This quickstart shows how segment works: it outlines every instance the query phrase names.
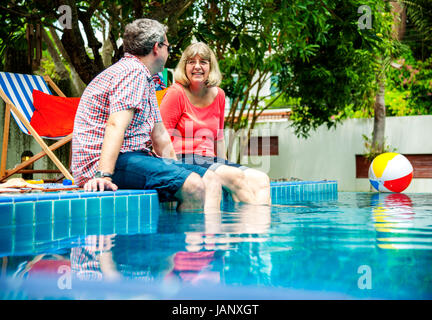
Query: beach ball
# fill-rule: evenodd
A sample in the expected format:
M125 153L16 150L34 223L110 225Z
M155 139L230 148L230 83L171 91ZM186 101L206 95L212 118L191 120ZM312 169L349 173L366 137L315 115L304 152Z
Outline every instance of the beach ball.
M375 158L372 162L369 168L369 179L372 186L379 192L401 192L409 186L413 177L413 167L406 157L397 153L383 153Z

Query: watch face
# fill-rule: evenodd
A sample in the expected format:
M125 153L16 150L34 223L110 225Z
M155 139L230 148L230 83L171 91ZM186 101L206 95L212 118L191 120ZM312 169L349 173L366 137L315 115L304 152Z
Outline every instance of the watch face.
M102 172L98 171L97 171L95 175L95 178L100 178L107 177L112 178L112 174Z

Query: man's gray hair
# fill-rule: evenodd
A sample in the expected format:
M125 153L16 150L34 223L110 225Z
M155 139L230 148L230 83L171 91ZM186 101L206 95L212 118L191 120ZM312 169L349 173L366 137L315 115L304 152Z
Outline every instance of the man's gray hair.
M155 20L142 18L144 19L138 19L127 25L126 25L123 37L123 41L124 51L134 55L143 56L148 55L151 51L153 47L156 42L161 43L165 42L164 36L166 33L168 28L164 25Z

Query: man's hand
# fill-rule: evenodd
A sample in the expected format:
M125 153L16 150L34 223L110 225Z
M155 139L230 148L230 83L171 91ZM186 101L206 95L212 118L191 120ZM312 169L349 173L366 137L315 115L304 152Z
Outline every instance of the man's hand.
M113 182L106 178L94 178L86 182L83 188L84 188L85 191L99 191L97 190L103 191L106 189L114 191L115 191L119 188Z

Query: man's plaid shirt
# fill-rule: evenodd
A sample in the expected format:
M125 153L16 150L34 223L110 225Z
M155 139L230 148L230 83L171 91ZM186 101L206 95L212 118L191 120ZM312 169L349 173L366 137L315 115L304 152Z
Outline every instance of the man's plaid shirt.
M93 178L98 167L106 125L109 115L115 112L130 109L135 109L133 119L125 132L123 144L120 151L121 153L140 150L151 149L151 133L155 123L162 121L156 98L154 81L147 67L136 56L126 53L124 57L113 65L105 70L92 80L83 93L75 118L72 143L72 161L71 168L76 184L80 186L84 185L89 179Z

